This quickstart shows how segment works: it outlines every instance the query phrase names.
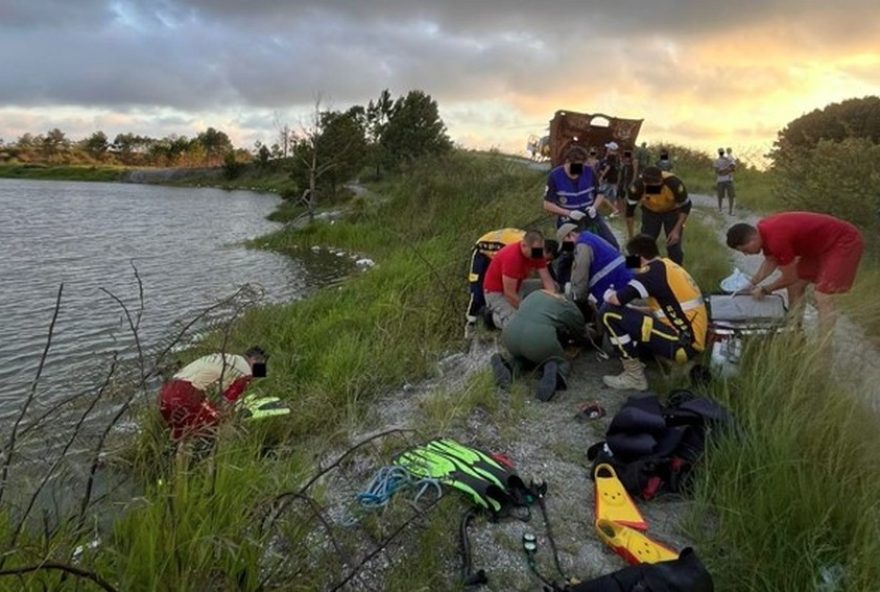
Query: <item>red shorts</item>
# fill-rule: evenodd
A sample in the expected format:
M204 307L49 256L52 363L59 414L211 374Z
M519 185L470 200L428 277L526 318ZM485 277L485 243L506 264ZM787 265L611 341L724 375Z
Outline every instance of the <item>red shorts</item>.
M849 291L853 285L864 247L862 239L859 233L854 233L841 238L832 249L818 258L802 258L798 261L797 268L798 277L808 281L814 283L818 292L829 294L844 293Z
M208 400L205 394L190 383L183 380L174 379L163 386L159 397L159 411L172 431L172 438L178 440L186 436L196 434L206 436L217 423L219 418L219 412Z

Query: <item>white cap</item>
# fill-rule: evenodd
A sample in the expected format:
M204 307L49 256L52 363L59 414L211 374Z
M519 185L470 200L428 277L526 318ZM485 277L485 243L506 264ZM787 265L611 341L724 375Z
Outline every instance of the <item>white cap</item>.
M617 143L613 141L610 142L605 144L605 147L611 150L617 150L619 147Z

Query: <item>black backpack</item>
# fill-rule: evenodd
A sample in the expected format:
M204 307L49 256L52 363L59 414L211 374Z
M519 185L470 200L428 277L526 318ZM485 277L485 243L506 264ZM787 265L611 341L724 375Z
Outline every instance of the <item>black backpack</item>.
M675 391L669 395L669 404L662 406L656 395L650 394L629 398L612 420L606 433L606 440L590 447L587 458L593 462L593 473L597 464L606 463L611 464L628 493L648 500L663 492L678 493L686 490L691 469L704 452L708 435L714 430L731 427L733 423L729 412L719 404L707 398L693 395L690 391Z
M628 567L602 577L567 588L567 592L714 592L714 583L710 575L691 548L686 548L681 553L678 559L654 564L642 564Z

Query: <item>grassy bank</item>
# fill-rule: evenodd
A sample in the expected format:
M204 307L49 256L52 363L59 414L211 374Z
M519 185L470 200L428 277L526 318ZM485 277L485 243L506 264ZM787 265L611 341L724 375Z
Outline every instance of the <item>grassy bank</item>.
M116 166L62 165L54 166L35 164L0 164L0 178L43 180L111 182L118 181L130 170L126 167Z
M221 437L217 452L207 462L189 463L185 455L172 460L163 452L168 440L151 408L142 422L147 428L126 456L126 468L146 489L142 498L129 504L109 534L103 532L100 550L86 555L82 562L126 590L172 589L177 590L231 589L258 590L266 553L281 532L294 549L315 526L310 516L290 513L280 520L278 530L265 533L256 528L255 516L267 508L275 495L296 488L319 453L347 440L352 425L362 422L372 399L431 372L440 354L459 344L466 301L465 272L473 237L502 222L517 225L535 217L543 181L541 174L504 160L453 156L446 160L421 164L396 179L375 188L384 200L359 199L353 215L334 224L317 223L303 230L286 230L259 240L258 246L293 253L320 243L373 257L379 266L338 287L325 289L308 300L251 311L231 335L227 348L238 349L258 342L272 353L270 376L258 389L288 399L294 409L289 421L233 427ZM342 570L321 544L322 553L285 555L274 584L285 580L284 590L323 590ZM44 561L47 549L39 534L8 550L7 568ZM75 546L89 542L91 532L70 539L57 534L51 541L52 556L63 560ZM25 576L22 589L64 589L58 575ZM204 341L192 356L217 348L223 335ZM410 590L412 582L402 577L397 590Z
M171 183L177 186L211 186L226 189L237 189L263 191L284 194L293 191L293 184L290 178L288 160L280 159L263 166L254 163L242 164L238 172L231 178L225 175L221 167L206 171L198 170L189 175L182 175Z

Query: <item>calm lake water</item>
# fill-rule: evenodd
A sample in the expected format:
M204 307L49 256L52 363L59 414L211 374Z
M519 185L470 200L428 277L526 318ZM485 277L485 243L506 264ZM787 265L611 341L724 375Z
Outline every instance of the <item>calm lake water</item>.
M279 204L276 196L249 192L116 184L0 180L0 418L15 414L31 386L45 342L59 284L64 283L63 299L48 360L39 389L40 407L59 397L67 397L80 388L96 387L94 372L107 366L107 355L114 350L132 351L132 339L118 306L101 288L112 291L134 311L138 308L138 286L131 266L134 262L143 283L145 307L140 338L147 348L174 333L175 322L187 321L205 307L235 292L243 284L262 285L268 302L295 299L347 272L350 261L329 255L307 254L299 261L279 254L243 248L242 242L280 227L264 218Z

